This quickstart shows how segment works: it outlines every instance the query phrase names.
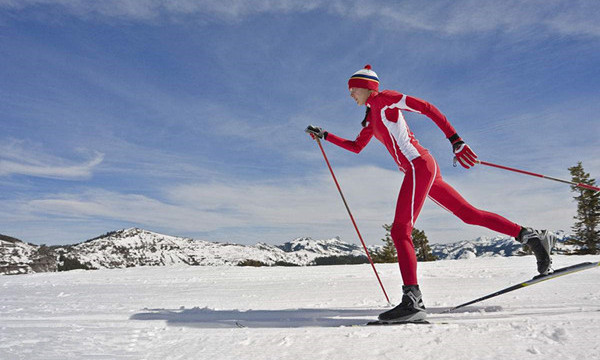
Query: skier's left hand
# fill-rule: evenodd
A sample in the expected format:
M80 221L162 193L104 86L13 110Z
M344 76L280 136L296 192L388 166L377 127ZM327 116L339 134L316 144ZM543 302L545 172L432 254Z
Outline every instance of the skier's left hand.
M317 137L320 139L326 139L328 133L321 128L316 126L310 125L304 130L314 138Z
M459 138L459 140L453 143L453 151L455 155L455 162L458 161L463 167L468 169L473 166L477 163L477 156L467 144Z

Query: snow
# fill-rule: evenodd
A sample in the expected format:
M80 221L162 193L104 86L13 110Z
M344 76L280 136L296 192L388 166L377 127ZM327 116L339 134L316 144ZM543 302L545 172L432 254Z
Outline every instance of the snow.
M0 277L0 359L340 359L548 359L594 359L600 352L600 269L588 270L531 286L486 301L458 313L442 314L443 310L530 278L535 268L533 256L520 257L492 257L419 263L419 274L425 302L433 324L380 327L354 326L376 318L377 314L387 309L387 303L369 265L298 267L169 266L44 273ZM401 296L400 275L396 264L377 264L378 271L393 302L398 302ZM560 267L584 261L599 261L598 256L554 256L555 267Z

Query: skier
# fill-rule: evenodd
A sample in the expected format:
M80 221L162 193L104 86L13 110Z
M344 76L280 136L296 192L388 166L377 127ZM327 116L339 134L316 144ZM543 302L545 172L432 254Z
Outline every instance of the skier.
M347 140L326 131L319 127L309 125L306 130L311 136L326 140L347 150L358 153L366 146L373 136L383 143L404 175L396 207L391 233L397 252L400 269L403 281L403 293L402 302L394 308L379 315L379 320L399 322L424 320L427 314L417 280L417 260L411 236L413 227L427 196L443 208L451 212L468 224L479 225L515 238L518 242L529 245L535 255L538 273L547 274L552 271L550 254L557 238L546 230L540 231L514 223L499 215L478 209L467 202L457 191L444 181L437 163L427 149L421 146L409 128L402 112L407 111L423 114L435 122L451 143L455 158L463 167L468 169L476 164L477 156L461 138L443 114L431 104L420 99L391 90L379 91L379 78L369 64L349 77L348 86L350 95L359 106L366 105L366 113L361 125L362 129L355 140Z

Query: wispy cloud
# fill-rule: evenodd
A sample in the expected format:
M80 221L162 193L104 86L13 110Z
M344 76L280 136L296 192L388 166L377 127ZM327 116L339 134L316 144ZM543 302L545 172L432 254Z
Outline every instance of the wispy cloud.
M209 14L221 20L236 20L254 14L269 12L276 12L309 11L322 5L323 1L308 1L304 2L286 1L276 1L262 0L249 2L245 1L231 0L220 1L202 0L111 0L104 1L82 0L27 0L21 1L1 0L0 5L6 8L19 10L33 7L48 6L57 6L76 16L86 18L96 16L144 21L153 20L164 16L166 17Z
M31 199L12 200L5 204L11 208L11 221L33 223L38 220L51 218L65 229L83 222L95 223L102 222L109 230L118 226L138 226L219 241L230 238L235 231L242 232L237 241L248 243L267 240L277 243L298 236L328 237L341 236L351 242L354 237L346 212L332 183L327 172L322 171L300 181L294 180L272 182L224 179L220 181L202 182L168 187L160 194L153 195L129 193L92 188L72 193L57 193ZM348 201L359 209L360 221L373 226L367 226L366 233L378 239L382 222L388 222L394 208L396 187L399 175L395 172L375 167L340 168L338 173L348 195ZM364 186L370 182L377 182L379 187ZM382 187L390 187L389 191L381 191ZM252 231L259 227L261 231Z
M347 241L353 242L357 237L328 172L322 171L309 180L271 183L244 181L227 181L178 185L168 188L161 197L93 189L75 194L57 194L22 202L15 206L23 217L31 218L52 216L67 223L78 223L83 220L96 221L102 219L108 223L129 224L188 235L207 234L206 239L223 240L210 234L227 233L226 229L247 229L238 241L248 243L261 242L269 231L276 230L269 240L273 242L282 242L296 236L330 237L339 235ZM449 176L449 183L455 183L464 196L476 206L496 212L522 225L569 230L571 215L568 210L572 206L568 189L538 180L518 179L509 174L490 174L482 169L463 174ZM378 243L384 234L380 225L392 223L398 191L403 177L398 171L371 166L337 168L336 172L361 231L368 243ZM464 224L456 217L428 201L416 226L426 230L431 242L445 242L473 238L483 234L492 236L498 234L484 229ZM506 188L506 183L520 181L519 188ZM260 232L250 231L257 227L262 227Z
M119 19L148 22L163 19L176 20L181 17L191 17L203 22L216 20L227 21L238 21L253 15L269 13L276 14L304 13L315 10L324 11L334 15L359 19L371 19L376 18L381 26L394 28L398 27L449 34L475 33L485 31L503 31L510 32L534 25L542 25L548 32L570 35L600 36L600 23L598 19L600 3L588 1L496 1L466 0L449 2L445 1L429 1L425 7L421 1L405 1L400 3L392 1L378 1L365 3L364 1L326 1L322 0L302 1L279 1L261 0L248 2L243 0L213 1L179 0L109 0L105 1L83 0L0 0L0 7L12 10L19 10L35 8L42 11L52 6L59 8L74 16L85 18Z
M0 149L1 227L13 235L50 232L79 241L75 234L93 235L124 226L141 226L164 232L214 240L265 241L264 234L277 243L295 236L329 237L338 235L350 242L357 238L318 149L302 130L311 122L348 139L356 135L363 109L353 107L343 87L349 73L368 60L376 65L385 87L422 97L440 107L460 133L483 159L558 177L568 177L565 169L581 159L590 173L599 174L600 164L593 156L598 146L596 85L600 3L571 1L427 1L310 1L77 0L0 0L0 23L5 22L0 71L7 81L0 91L3 119ZM438 158L446 179L476 205L533 227L569 228L573 206L568 189L488 169L452 169L450 146L432 122L418 115L408 121L419 140ZM373 244L384 235L380 225L391 222L402 177L382 146L375 140L358 156L333 147L326 148L364 237ZM481 236L486 230L464 224L429 201L417 224L435 243ZM44 179L89 180L71 184Z
M91 178L94 168L104 161L104 154L95 151L93 157L89 160L77 163L73 161L47 154L37 150L33 150L25 148L23 142L13 141L0 145L0 176L19 175L66 180L79 180Z
M309 186L297 184L269 184L238 181L229 181L173 186L161 198L144 195L123 193L94 189L75 194L57 194L29 201L20 205L24 213L44 214L67 219L91 219L100 218L139 224L153 228L157 226L197 233L214 231L223 228L261 225L267 227L274 227L286 225L306 225L340 220L344 216L335 210L335 198L331 194L321 195L317 200L311 195ZM315 207L323 210L315 212Z

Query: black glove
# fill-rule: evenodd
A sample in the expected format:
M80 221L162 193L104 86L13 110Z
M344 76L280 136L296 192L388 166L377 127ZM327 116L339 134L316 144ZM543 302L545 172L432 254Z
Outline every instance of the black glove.
M321 139L326 139L328 134L328 132L324 131L322 128L311 125L309 125L304 131L314 137L317 137Z

